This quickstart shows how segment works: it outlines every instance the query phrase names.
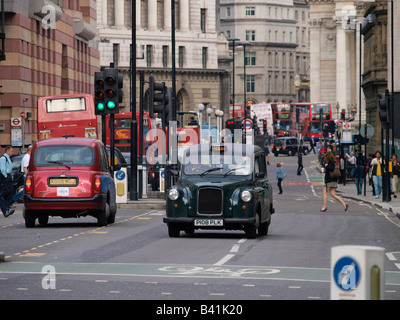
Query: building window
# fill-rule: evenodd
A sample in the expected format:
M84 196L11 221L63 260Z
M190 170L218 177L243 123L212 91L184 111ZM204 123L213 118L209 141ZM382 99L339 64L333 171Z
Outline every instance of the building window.
M254 16L255 14L255 7L246 7L246 16Z
M203 47L202 50L202 66L203 68L207 68L207 47Z
M231 7L227 7L226 10L226 16L229 17L231 16Z
M252 66L256 65L256 53L254 52L246 52L245 59L245 64L248 65L254 65Z
M119 45L118 43L114 43L113 46L113 58L114 66L117 67L118 67L119 53Z
M255 30L246 30L246 41L255 41Z
M231 37L231 31L229 30L227 30L227 39L230 39Z
M179 46L179 63L178 61L179 65L179 68L183 68L184 66L184 48L183 46Z
M246 78L246 92L253 93L255 92L255 76L253 75L247 75Z
M206 33L206 9L201 9L201 29L202 33Z
M146 48L146 59L147 67L151 67L152 61L152 47L151 45L147 45Z
M162 49L162 56L163 66L164 68L168 67L168 46L163 46Z

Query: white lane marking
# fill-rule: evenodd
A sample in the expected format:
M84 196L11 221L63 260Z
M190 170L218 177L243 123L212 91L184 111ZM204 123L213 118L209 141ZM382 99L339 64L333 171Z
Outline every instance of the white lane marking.
M243 238L239 240L238 240L236 244L234 244L230 251L230 253L225 256L213 265L222 265L224 264L235 256L235 252L236 254L239 250L240 249L240 245L247 241L247 238Z

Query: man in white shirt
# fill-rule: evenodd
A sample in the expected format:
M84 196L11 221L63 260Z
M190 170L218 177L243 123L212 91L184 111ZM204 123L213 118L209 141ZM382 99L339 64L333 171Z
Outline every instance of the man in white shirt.
M31 152L33 147L34 146L30 145L27 150L27 152L24 156L21 161L21 172L23 172L25 177L26 177L28 170L30 158Z

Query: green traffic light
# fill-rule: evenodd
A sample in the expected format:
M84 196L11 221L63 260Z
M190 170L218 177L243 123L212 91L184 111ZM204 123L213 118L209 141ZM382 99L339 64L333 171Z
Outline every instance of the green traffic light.
M112 101L108 101L107 104L108 109L114 109L116 106L116 104Z
M102 111L106 108L105 107L103 103L98 103L97 106L97 110Z

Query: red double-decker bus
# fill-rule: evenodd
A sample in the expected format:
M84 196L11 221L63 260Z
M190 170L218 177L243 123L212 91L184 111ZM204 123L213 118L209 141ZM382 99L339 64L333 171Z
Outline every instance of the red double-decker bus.
M131 128L132 112L122 112L124 113L114 114L114 146L122 152L131 152ZM145 155L145 151L151 143L146 140L147 133L152 129L152 127L149 115L146 111L143 115L143 143L142 154ZM108 146L110 143L110 130L109 126L107 125L106 132L106 140ZM136 118L138 125L138 131L137 135L139 140L139 129L140 114L138 111L136 114ZM110 119L108 114L106 118L108 124ZM139 142L137 149L139 155Z
M232 103L229 108L229 112L230 118L241 118L245 117L245 112L244 105L242 104L236 104L232 105Z
M317 103L310 103L310 117L309 136L315 138L317 140L323 137L323 129L332 119L332 114L331 103L326 103L321 102ZM322 119L320 118L322 114Z
M69 136L99 139L98 131L99 125L94 109L94 99L92 94L67 94L65 95L58 95L39 97L37 104L37 112L38 138L39 140L47 138Z
M295 136L300 136L304 139L306 139L311 137L310 131L311 108L311 104L309 103L294 103L292 104L293 108L292 119Z
M271 103L272 110L273 114L273 118L274 132L275 136L280 137L285 136L289 136L293 134L293 122L292 118L293 112L293 106L289 103Z
M332 119L332 115L331 104L327 103L319 102L317 103L273 103L272 106L274 118L274 132L275 136L297 136L301 135L302 138L307 139L313 138L317 141L323 137L323 129Z

